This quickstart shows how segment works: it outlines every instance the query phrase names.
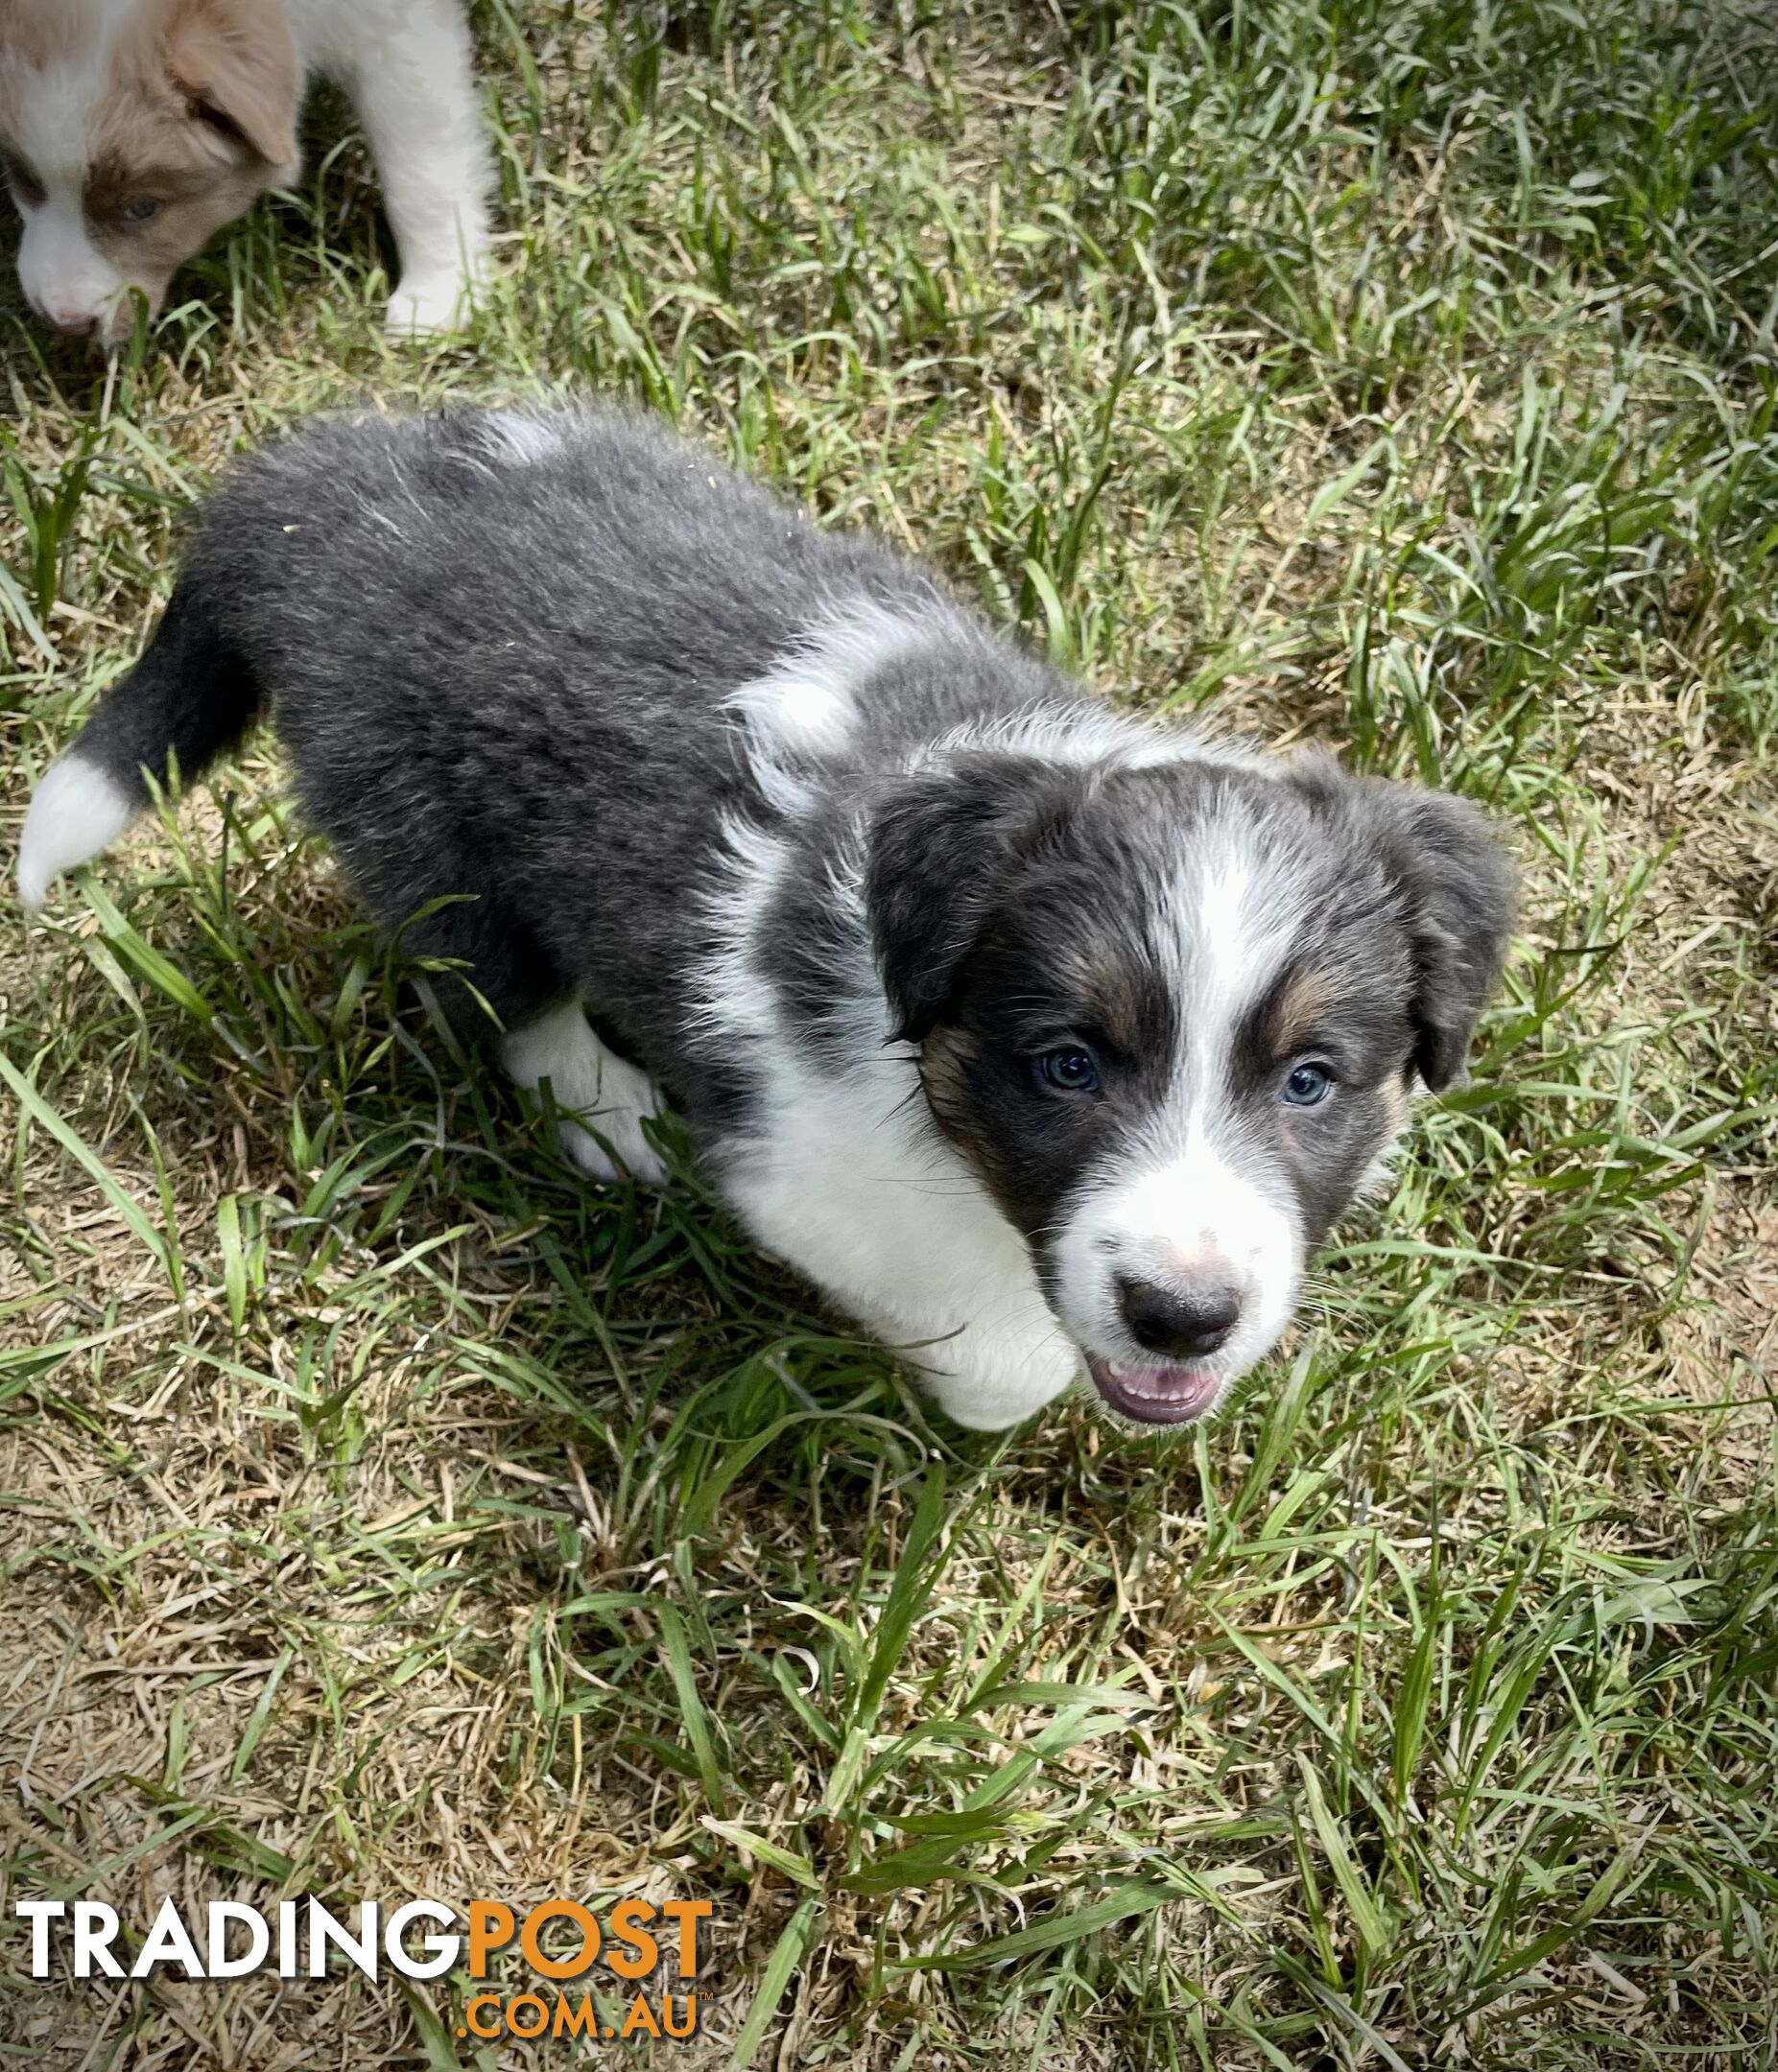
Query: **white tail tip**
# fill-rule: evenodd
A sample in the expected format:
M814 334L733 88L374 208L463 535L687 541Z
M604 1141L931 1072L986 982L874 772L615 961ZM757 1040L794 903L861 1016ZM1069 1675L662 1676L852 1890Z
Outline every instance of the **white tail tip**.
M41 910L54 879L102 853L127 830L141 809L99 766L72 752L54 763L32 798L21 840L17 877L20 899L28 914Z

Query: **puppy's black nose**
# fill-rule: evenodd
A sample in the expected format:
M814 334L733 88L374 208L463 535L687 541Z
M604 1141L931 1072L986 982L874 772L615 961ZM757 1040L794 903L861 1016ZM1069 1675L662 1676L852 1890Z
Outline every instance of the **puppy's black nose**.
M1132 1337L1144 1350L1177 1359L1203 1358L1221 1347L1232 1333L1240 1314L1239 1297L1226 1287L1215 1285L1185 1291L1122 1277L1118 1281L1118 1306Z

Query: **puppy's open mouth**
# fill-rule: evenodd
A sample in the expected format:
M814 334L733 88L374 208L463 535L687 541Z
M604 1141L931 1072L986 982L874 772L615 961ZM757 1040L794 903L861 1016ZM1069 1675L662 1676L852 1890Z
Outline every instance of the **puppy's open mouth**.
M1204 1364L1156 1365L1117 1361L1102 1355L1089 1355L1088 1366L1095 1386L1110 1408L1132 1420L1154 1424L1188 1424L1206 1414L1218 1399L1223 1377Z

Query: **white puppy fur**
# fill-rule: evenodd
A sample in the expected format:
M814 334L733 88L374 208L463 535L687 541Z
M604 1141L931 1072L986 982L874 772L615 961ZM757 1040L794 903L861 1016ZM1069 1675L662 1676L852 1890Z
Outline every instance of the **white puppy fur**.
M642 1184L660 1185L667 1177L665 1165L641 1127L661 1113L660 1095L644 1071L612 1052L595 1033L579 1001L567 1001L506 1037L501 1061L517 1085L533 1092L547 1082L556 1107L569 1118L558 1124L562 1151L583 1171L602 1180L633 1179Z
M457 0L287 0L299 47L317 69L339 81L355 104L379 173L386 210L401 255L401 276L386 312L389 330L420 334L452 330L462 321L487 263L486 197L489 174L466 25Z
M1044 1301L1028 1248L959 1153L924 1123L913 1047L893 1044L879 996L862 995L858 1030L845 1042L846 1066L831 1072L810 1066L778 996L744 977L753 955L747 914L764 915L759 874L771 866L756 850L736 854L736 902L727 909L742 930L707 977L707 998L727 989L716 1016L730 1038L754 1033L747 1052L759 1061L761 1086L750 1126L723 1155L726 1192L760 1243L827 1288L878 1337L907 1355L951 1418L971 1428L1000 1429L1017 1422L1066 1389L1081 1371L1081 1357Z
M102 768L74 753L57 761L32 797L21 841L18 885L21 902L28 913L37 913L43 906L53 880L112 844L130 826L142 809Z

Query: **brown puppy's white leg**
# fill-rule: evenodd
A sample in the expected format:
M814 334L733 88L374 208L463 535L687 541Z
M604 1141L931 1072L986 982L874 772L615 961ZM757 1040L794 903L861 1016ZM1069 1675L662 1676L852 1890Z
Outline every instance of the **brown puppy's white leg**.
M400 254L400 279L388 306L386 326L393 334L425 334L458 329L466 318L488 258L487 193L491 175L477 100L467 25L454 0L409 0L396 26L390 26L357 56L346 81L377 166L385 205Z

